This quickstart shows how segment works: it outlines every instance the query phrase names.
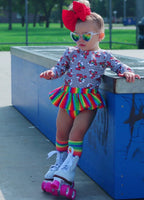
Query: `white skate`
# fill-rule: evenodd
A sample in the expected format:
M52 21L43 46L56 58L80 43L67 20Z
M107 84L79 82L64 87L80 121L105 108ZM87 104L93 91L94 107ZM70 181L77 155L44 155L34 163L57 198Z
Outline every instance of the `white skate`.
M69 147L68 151L68 155L67 157L63 163L59 168L60 169L56 170L53 176L54 176L54 180L53 181L43 182L42 186L42 190L51 194L55 196L64 196L68 198L69 199L74 200L76 196L76 191L74 188L74 180L76 167L79 160L79 157L77 156L73 156L73 148Z
M65 160L68 154L66 153L68 152L51 151L53 152L48 153L48 159L55 154L57 154L56 160L55 164L51 166L46 174L45 173L44 179L47 180L53 180L54 173L58 170Z
M74 151L72 147L69 147L68 150L68 155L64 162L63 163L59 168L54 174L54 180L56 176L57 177L60 178L66 181L67 182L72 184L74 181L75 173L78 161L79 161L79 157L77 156L73 156L73 153Z

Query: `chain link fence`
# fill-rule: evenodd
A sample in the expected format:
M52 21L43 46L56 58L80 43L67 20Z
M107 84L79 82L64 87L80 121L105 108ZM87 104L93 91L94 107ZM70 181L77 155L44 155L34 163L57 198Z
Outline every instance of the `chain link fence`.
M14 13L13 15L13 19L14 23L10 25L8 23L4 23L0 21L0 36L1 34L0 46L12 46L17 45L21 46L38 45L72 45L74 44L70 39L68 31L64 28L60 28L61 24L52 24L51 22L49 28L45 28L45 20L44 16L39 16L39 18L34 25L30 19L29 21L28 8L28 2L29 1L25 0L25 19L23 19L23 22L19 20L18 21L19 16L14 16ZM112 9L111 0L109 0L109 24L106 24L106 31L105 29L106 35L105 40L101 42L102 46L104 46L104 48L108 48L111 49L116 47L116 44L120 49L122 45L124 49L125 48L137 48L136 39L136 26L124 26L120 24L112 24ZM123 34L113 37L114 33L116 35L122 30L126 32L127 29L127 33L128 32L126 37L131 38L130 37L129 35L132 32L135 38L131 41L129 42L128 43L126 38L125 39L121 39ZM11 30L8 30L10 26L11 26Z

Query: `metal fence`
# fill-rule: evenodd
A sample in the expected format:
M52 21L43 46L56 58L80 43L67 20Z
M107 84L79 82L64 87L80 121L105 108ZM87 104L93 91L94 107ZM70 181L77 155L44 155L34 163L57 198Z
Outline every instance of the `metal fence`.
M25 41L21 42L0 42L0 45L27 45L25 46L32 45L52 45L56 44L57 45L61 44L62 45L73 44L73 42L36 42L38 41L33 42L29 42L29 37L28 20L28 0L25 0ZM109 41L105 41L100 43L105 43L109 44L109 48L112 49L112 45L115 44L119 44L131 46L135 46L136 48L137 44L135 43L128 43L122 42L112 41L112 0L109 0L109 27L108 25L109 33Z
M32 45L52 45L50 44L54 45L54 44L58 45L62 45L73 44L73 42L28 42L28 37L25 42L0 42L0 45L23 45L27 46ZM108 44L109 44L109 48L112 49L112 44L120 44L128 46L137 46L137 44L135 43L126 43L111 41L105 41L100 43L105 44L103 43Z

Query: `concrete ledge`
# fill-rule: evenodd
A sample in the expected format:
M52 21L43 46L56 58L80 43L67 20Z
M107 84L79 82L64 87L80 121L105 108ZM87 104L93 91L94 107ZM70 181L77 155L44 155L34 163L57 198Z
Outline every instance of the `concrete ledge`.
M40 65L49 69L50 68L55 64L57 63L57 61L63 53L66 48L65 46L60 46L54 47L56 46L44 47L40 47L34 46L36 47L11 47L11 54L36 64L39 65Z

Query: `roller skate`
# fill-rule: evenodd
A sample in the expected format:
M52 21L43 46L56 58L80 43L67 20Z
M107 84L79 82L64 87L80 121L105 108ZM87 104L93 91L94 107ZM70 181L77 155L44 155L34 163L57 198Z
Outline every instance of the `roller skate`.
M42 183L41 187L43 191L46 191L47 184L48 184L53 181L54 177L54 174L60 167L65 160L68 154L66 153L68 152L51 151L53 152L48 153L48 159L55 154L57 154L56 161L54 165L52 165L44 176L44 179Z
M76 195L76 191L74 188L74 180L76 167L79 160L79 157L77 156L73 156L73 148L69 147L68 151L68 155L66 159L56 172L54 174L54 179L52 182L48 182L45 186L45 191L55 196L64 196L68 198L69 199L75 199Z
M45 184L43 188L44 191L51 194L55 196L64 196L68 198L69 199L74 200L76 196L76 190L74 188L74 183L68 183L68 182L63 180L63 179L56 177L55 177L53 181L49 181L46 183Z

